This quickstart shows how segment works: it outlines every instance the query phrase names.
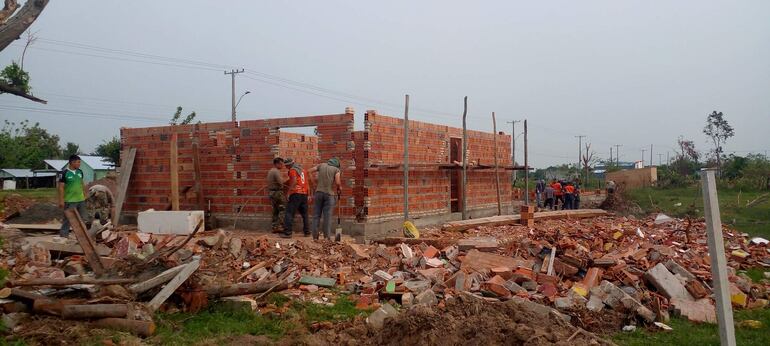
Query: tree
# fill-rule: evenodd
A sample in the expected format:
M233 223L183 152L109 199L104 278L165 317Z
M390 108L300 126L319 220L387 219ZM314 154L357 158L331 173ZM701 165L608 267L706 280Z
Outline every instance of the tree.
M721 165L723 153L723 146L728 139L734 136L734 131L727 121L722 112L713 111L712 113L707 116L707 124L704 128L703 132L712 140L714 147L712 153L717 163L717 167L721 175Z
M109 161L118 166L120 162L120 155L121 145L120 141L117 137L113 137L110 141L106 140L101 144L97 146L94 155L105 157Z
M183 108L180 106L178 106L170 122L170 125L184 125L188 124L192 122L196 116L196 112L192 112L185 117L181 122L182 123L178 123L179 119L180 119Z
M43 160L53 158L59 157L61 153L58 136L50 134L36 123L31 127L28 121L24 121L18 124L6 121L0 133L0 167L7 168L17 168L40 169L45 167Z
M591 150L591 144L586 142L584 154L582 154L581 160L583 167L585 171L585 177L586 181L584 183L587 189L589 182L590 175L589 171L592 166L599 162L598 158L595 151Z
M80 150L79 145L72 142L67 142L65 147L62 150L62 156L60 156L64 159L68 159L71 155L78 155L80 154Z
M20 37L39 16L50 0L27 0L25 4L20 8L17 0L5 0L3 9L0 12L0 51L4 50L9 45ZM9 79L4 68L2 77L0 75L0 94L7 93L25 98L40 103L47 103L46 101L36 97L29 93L28 75L16 62L11 63L9 72L11 78ZM11 82L12 79L18 81L26 78L26 83L20 84Z

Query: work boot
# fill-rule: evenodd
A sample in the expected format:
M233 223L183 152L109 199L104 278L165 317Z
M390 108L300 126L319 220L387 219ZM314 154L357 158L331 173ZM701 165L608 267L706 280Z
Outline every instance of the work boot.
M292 234L288 233L290 234L284 233L280 233L279 237L280 236L282 238L292 238Z

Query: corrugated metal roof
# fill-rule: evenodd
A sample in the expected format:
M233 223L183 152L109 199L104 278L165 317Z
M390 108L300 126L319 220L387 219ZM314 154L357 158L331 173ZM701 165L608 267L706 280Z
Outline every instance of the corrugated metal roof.
M114 169L114 165L105 158L100 156L80 155L81 160L93 169L96 170L110 170ZM45 163L57 170L61 170L68 164L68 160L60 160L51 159L47 160L44 160Z
M50 177L55 176L55 173L48 173L40 172L36 173L29 169L17 169L8 168L4 169L0 169L10 175L16 178L23 178L46 177Z

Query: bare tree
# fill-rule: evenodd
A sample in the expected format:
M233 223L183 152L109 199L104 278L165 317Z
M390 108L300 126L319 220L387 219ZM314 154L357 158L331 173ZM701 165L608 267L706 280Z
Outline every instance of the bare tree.
M27 32L26 42L20 59L20 66L22 70L23 70L26 53L28 48L37 41L37 38L36 33L34 33L29 30Z
M584 153L581 158L582 163L585 170L586 182L585 180L586 187L589 182L590 177L589 172L590 168L600 161L596 155L596 151L591 150L591 146L590 142L585 144L585 149Z
M50 0L27 0L25 4L19 8L18 0L5 0L3 9L0 12L0 52L7 47L14 41L20 38L21 36L39 16ZM23 88L10 84L5 81L0 81L0 93L7 93L22 97L36 102L47 103L46 101L38 98L30 94Z
M714 156L716 159L718 171L721 173L721 161L723 154L723 146L730 137L734 136L734 131L727 121L722 112L713 111L712 113L707 116L707 124L704 128L703 132L712 140L714 147L712 151Z

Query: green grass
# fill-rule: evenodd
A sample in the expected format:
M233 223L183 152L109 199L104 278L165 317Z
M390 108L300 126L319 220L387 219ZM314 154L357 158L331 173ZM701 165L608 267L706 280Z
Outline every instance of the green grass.
M632 346L639 345L696 345L700 346L711 345L719 345L718 327L714 324L694 324L682 319L674 318L667 324L674 329L670 332L638 330L630 333L623 332L616 334L612 337L613 341L619 344ZM736 311L734 315L736 326L736 340L738 345L770 345L770 310L761 309L759 310L748 310ZM740 321L757 320L762 323L762 327L758 329L753 329L745 327L740 327Z
M759 236L770 239L770 200L755 205L749 208L746 207L747 202L754 200L765 192L757 191L743 191L732 189L725 189L719 188L718 193L720 212L722 222L740 231L755 236ZM675 217L682 217L688 214L703 217L703 203L701 190L699 185L685 188L658 188L654 187L635 189L625 193L640 206L645 213L662 212Z
M5 196L12 194L17 194L29 198L33 199L39 202L52 202L56 200L56 196L57 192L55 188L42 188L38 189L29 189L7 190L0 190L0 212L4 210L5 206L3 201L4 201Z
M215 308L193 314L179 313L166 315L162 314L158 315L157 322L158 327L157 335L152 338L152 343L166 345L188 345L209 339L243 335L264 335L276 339L284 335L288 329L292 328L292 323L279 318L257 314L249 311L220 311Z
M182 313L168 314L158 314L156 320L158 327L157 335L149 340L152 344L173 345L189 345L204 341L213 341L243 335L265 336L275 340L285 336L301 334L313 323L326 321L337 322L350 320L359 315L365 316L370 312L356 309L355 303L345 296L339 297L334 304L329 305L295 301L291 303L289 298L279 293L272 293L267 298L267 303L279 306L290 306L289 310L281 315L273 314L262 315L247 310L235 311L219 309L215 305L206 310L193 314Z

